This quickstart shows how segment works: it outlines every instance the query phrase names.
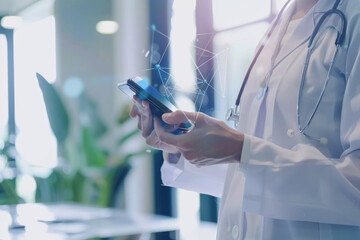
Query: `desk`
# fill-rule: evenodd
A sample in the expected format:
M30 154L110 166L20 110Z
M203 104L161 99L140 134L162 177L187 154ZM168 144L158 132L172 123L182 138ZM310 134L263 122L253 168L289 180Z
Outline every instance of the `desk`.
M157 215L130 215L122 210L113 208L104 208L67 203L56 203L52 204L29 204L7 205L0 205L0 240L13 239L31 239L76 240L93 238L97 237L102 238L120 236L138 235L161 232L169 232L175 231L178 238L179 226L177 220L173 218Z

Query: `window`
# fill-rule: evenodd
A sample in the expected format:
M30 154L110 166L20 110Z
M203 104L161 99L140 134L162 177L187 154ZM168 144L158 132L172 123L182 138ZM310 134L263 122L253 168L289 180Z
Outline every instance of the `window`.
M7 43L6 39L4 35L0 35L0 52L3 54L0 54L0 150L2 147L2 145L6 139L6 138L8 131L7 127L8 117L8 77L7 54ZM5 160L4 158L3 160L1 154L0 157L0 171L4 168Z
M170 38L171 43L170 50L170 61L172 81L173 81L178 91L175 91L175 101L181 110L195 111L195 104L184 94L178 94L181 92L190 93L195 91L196 87L196 75L194 69L195 55L194 44L196 37L195 14L195 1L174 1L172 8L172 11ZM190 239L194 236L194 232L198 227L199 222L198 218L199 208L199 194L181 189L177 189L177 210L179 222L181 230L180 234L182 239Z
M227 59L226 57L227 65L225 70L226 77L217 78L215 88L219 89L223 87L224 95L215 95L215 112L216 117L225 120L226 112L228 108L234 104L248 68L253 58L256 46L276 14L280 11L281 7L285 4L286 0L257 0L253 1L235 0L213 0L214 44L213 43L214 52L218 52L224 49L228 49Z
M37 81L36 72L40 73L49 81L54 82L56 77L55 64L55 21L53 15L43 19L29 23L14 31L14 42L15 50L14 54L15 64L15 111L17 130L17 134L16 145L21 159L28 164L48 168L55 167L57 163L57 159L56 140L52 133L48 120L42 94Z
M217 51L224 48L228 48L228 52L226 62L227 60L226 73L226 77L219 77L216 82L217 86L214 88L223 88L224 93L223 96L219 95L215 95L216 103L216 116L219 118L224 119L228 108L234 104L239 90L246 73L254 54L254 52L259 40L267 29L269 23L265 22L262 22L246 26L229 31L221 32L215 35L214 40L214 50Z
M214 29L219 30L235 27L242 25L264 20L270 16L271 12L271 0L254 0L250 1L242 0L213 0Z

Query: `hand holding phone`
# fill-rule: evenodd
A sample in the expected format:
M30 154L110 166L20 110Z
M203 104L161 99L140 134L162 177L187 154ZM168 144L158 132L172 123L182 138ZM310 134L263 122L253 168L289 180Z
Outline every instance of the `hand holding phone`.
M161 119L162 114L172 112L177 110L177 107L169 101L166 97L159 93L156 89L152 87L144 80L138 77L132 79L128 79L128 80L118 84L118 88L121 90L131 98L135 95L142 101L145 100L149 102L151 111L153 115L158 117ZM191 130L193 126L190 122L186 122L179 125L175 130L171 131L174 134L182 134L187 132ZM169 126L164 123L166 127L165 128L169 129Z

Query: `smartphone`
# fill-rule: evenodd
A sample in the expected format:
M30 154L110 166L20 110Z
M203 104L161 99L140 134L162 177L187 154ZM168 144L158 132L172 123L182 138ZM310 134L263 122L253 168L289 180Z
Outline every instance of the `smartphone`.
M118 88L131 98L135 95L141 100L145 100L149 102L152 114L160 118L164 113L168 113L176 111L177 107L171 103L169 99L164 96L154 88L145 80L144 80L139 77L133 78L118 84ZM174 134L182 134L190 131L194 125L189 122L180 124L175 130L169 130ZM167 129L171 128L172 126L167 125Z

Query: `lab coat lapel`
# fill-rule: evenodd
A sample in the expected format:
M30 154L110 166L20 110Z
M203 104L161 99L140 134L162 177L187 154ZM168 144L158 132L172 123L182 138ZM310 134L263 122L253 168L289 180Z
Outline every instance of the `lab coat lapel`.
M295 29L293 33L288 40L283 46L280 51L277 57L275 66L289 55L293 51L301 45L307 43L313 32L315 27L315 24L318 20L322 13L328 10L332 7L332 2L334 1L328 0L320 0L304 17L299 24ZM283 20L289 21L291 17Z

